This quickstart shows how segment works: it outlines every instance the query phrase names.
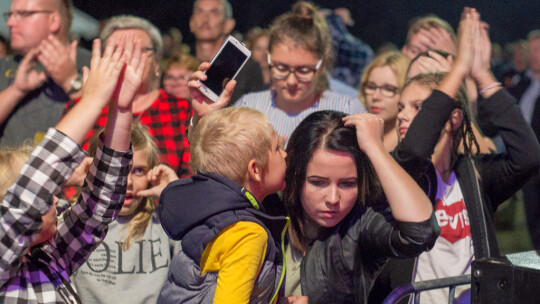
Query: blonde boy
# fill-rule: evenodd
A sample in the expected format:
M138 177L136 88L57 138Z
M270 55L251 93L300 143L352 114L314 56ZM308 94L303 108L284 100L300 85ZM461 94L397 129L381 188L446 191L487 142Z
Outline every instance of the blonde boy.
M266 116L257 110L243 107L232 107L213 112L202 118L190 135L192 169L197 175L171 183L161 194L158 210L164 229L173 240L182 240L182 251L176 255L170 266L169 277L160 294L158 303L177 303L187 299L200 303L222 303L275 302L284 274L279 241L288 224L286 218L266 216L260 203L264 197L284 188L285 160L286 153L280 148L276 134Z

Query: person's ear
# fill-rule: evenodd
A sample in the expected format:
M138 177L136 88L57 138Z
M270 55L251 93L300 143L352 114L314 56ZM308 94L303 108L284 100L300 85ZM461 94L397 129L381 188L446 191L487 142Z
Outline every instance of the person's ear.
M189 23L190 32L193 33L194 33L194 30L193 30L195 26L194 23L194 19L195 18L191 17Z
M225 35L229 35L231 33L235 26L235 19L230 18L225 20Z
M59 13L57 12L52 12L49 16L49 32L52 33L57 33L60 29L62 23L62 19Z
M461 109L454 109L451 115L451 116L453 131L455 131L460 127L463 122L463 113Z
M248 164L248 168L247 172L249 180L251 180L255 182L261 182L262 180L262 173L263 175L262 169L259 165L255 159L251 159Z
M402 50L401 48L401 52L404 54L407 54L408 51L407 46L408 45L403 45Z

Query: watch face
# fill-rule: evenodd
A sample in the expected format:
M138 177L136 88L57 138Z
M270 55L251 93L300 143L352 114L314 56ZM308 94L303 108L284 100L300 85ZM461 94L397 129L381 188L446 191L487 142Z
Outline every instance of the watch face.
M82 87L82 80L80 75L77 75L77 77L71 81L71 91L77 91L81 89Z

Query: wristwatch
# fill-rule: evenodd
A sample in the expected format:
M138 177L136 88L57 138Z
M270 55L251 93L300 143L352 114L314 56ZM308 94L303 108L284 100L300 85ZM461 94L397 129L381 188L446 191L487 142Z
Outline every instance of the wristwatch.
M82 86L82 76L79 72L76 77L70 82L70 90L66 93L69 95L70 95L81 90Z

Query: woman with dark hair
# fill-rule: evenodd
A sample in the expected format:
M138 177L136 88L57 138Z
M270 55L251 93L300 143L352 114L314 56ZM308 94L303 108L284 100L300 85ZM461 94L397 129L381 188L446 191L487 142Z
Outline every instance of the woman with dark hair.
M286 296L303 294L309 298L310 303L365 303L374 278L388 257L413 257L430 248L434 244L439 232L430 202L421 189L392 158L385 149L382 142L384 123L381 119L371 114L358 114L347 117L343 112L321 111L312 114L302 121L289 139L285 190L283 196L284 203L293 223L289 231L290 241L287 251ZM293 268L300 268L300 276Z
M375 277L388 257L413 257L432 247L440 231L436 223L431 203L422 190L415 182L393 159L385 149L382 140L384 125L383 120L371 114L363 113L348 116L344 113L332 111L320 111L310 115L300 123L291 136L287 150L286 188L282 197L293 224L289 230L289 242L285 251L286 259L286 275L284 296L288 297L307 296L310 303L365 303ZM221 104L226 104L234 87L234 81L216 104L202 103L194 107L197 116L201 117L220 108ZM196 81L189 81L192 94L197 88Z

